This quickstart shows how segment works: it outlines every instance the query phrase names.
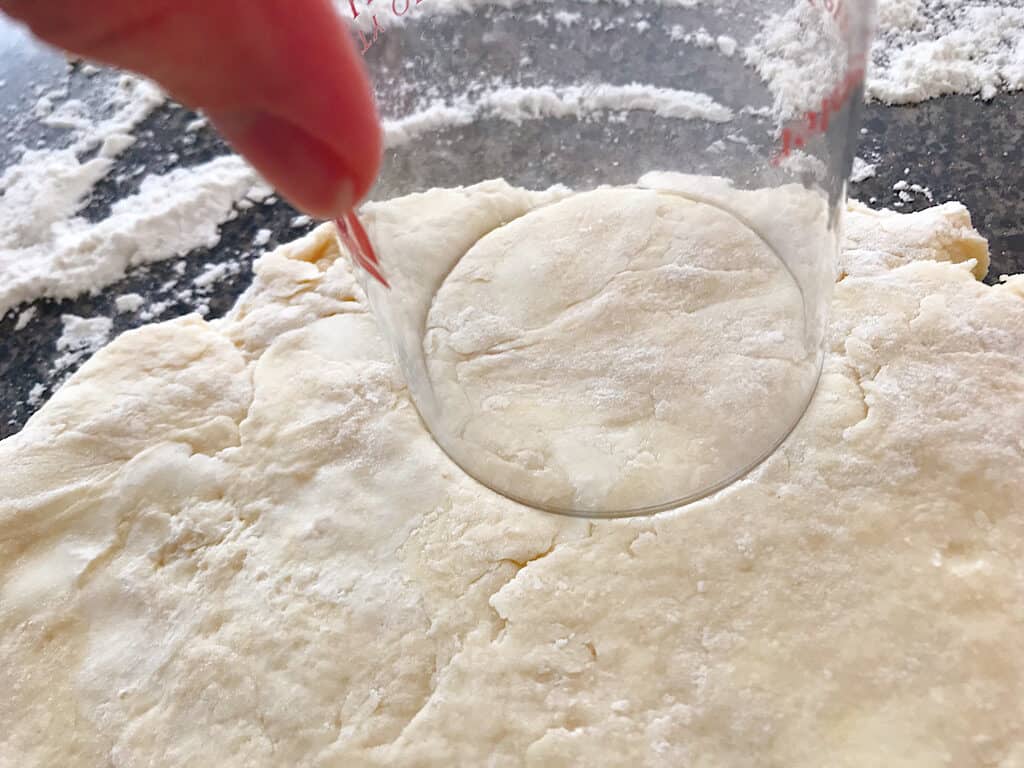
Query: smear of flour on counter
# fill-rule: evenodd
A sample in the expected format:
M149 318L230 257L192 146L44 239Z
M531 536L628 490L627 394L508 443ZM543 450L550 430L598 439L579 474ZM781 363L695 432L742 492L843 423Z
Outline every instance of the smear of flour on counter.
M102 115L91 115L81 101L73 100L57 105L57 101L68 97L67 87L40 95L33 112L42 117L44 124L70 130L64 140L67 145L59 148L25 150L18 161L6 168L0 178L0 317L17 304L47 294L35 291L31 278L38 273L49 272L45 282L60 281L59 272L64 266L55 253L44 253L56 240L56 230L67 229L67 222L84 203L95 184L109 172L117 155L135 141L130 132L166 99L161 91L149 82L124 74L104 87ZM96 156L85 161L80 158L98 148Z
M206 291L210 289L217 283L227 277L238 274L241 270L241 265L237 262L219 262L204 265L204 271L194 278L193 285L201 291Z
M84 318L71 314L66 314L61 317L63 329L55 347L60 354L53 364L53 372L58 373L66 370L79 363L102 347L109 341L113 326L111 318L105 317Z
M899 180L893 185L892 189L897 194L898 200L892 207L899 208L907 203L914 202L922 195L929 202L934 202L934 196L930 188L916 183L911 183L904 180Z
M983 0L975 3L962 0L878 0L878 31L866 84L867 98L893 104L914 103L946 94L977 94L987 100L1000 90L1024 89L1024 9L1019 0ZM474 12L481 7L513 8L549 5L550 0L434 0L399 18L390 12L360 13L357 21L352 22L352 4L347 0L335 0L344 19L369 32L374 15L381 27L416 22L428 17ZM741 44L753 49L756 58L770 57L779 47L767 48L754 40L736 41L729 37L715 38L704 29L687 34L681 24L669 27L670 38L709 48L717 46L726 57ZM780 36L778 26L788 14L784 14L767 23L760 37L782 43L799 44L802 30L795 26ZM689 8L700 4L694 0L585 0L581 5L596 4L610 4L627 7L649 4ZM561 10L553 14L556 21L564 23L567 11ZM808 3L793 3L795 8Z
M682 119L702 119L714 122L727 122L733 118L732 110L703 93L633 83L628 85L502 87L449 103L435 102L402 118L383 120L385 142L388 147L398 146L439 128L468 124L480 118L495 117L515 123L548 117L581 119L595 112L636 110L650 112L662 117Z
M80 154L101 146L101 155L112 159L116 154L114 147L124 148L135 141L130 132L157 107L164 103L166 97L160 89L150 82L131 75L125 74L102 86L105 90L101 91L102 114L97 115L91 108L79 99L68 99L67 87L42 94L31 111L47 127L69 130L66 148Z
M877 166L866 161L859 157L854 157L850 181L853 183L860 183L868 179L876 176Z
M80 196L87 191L85 179L98 179L99 169L86 174L73 155L61 155L62 162L46 166L53 172L66 171L66 176L54 175L42 182L33 174L5 174L0 183L5 193L0 202L0 316L19 303L41 297L64 298L98 290L123 276L127 267L183 255L197 247L213 247L219 240L219 225L229 217L237 200L266 191L256 173L237 155L224 156L192 168L175 170L165 175L145 177L137 194L114 203L109 217L93 224L81 218L67 219L80 203ZM36 219L23 215L27 211L39 211Z
M138 311L145 303L145 298L141 295L137 293L128 293L117 296L115 300L115 307L118 313L128 313Z
M37 309L33 306L26 309L19 314L16 321L14 330L19 331L25 328L35 317L37 313Z
M877 42L873 50L873 65L867 81L867 96L891 104L915 103L946 94L976 94L988 101L1000 90L1024 90L1024 9L1019 0L992 0L968 3L961 0L882 0L879 6Z
M160 316L171 306L173 302L169 300L160 300L152 303L145 309L141 312L139 316L144 322L148 322Z
M969 3L958 0L881 0L878 9L878 29L865 86L866 98L890 104L910 104L949 94L975 94L987 100L1001 90L1012 91L1024 88L1024 9L1017 0L991 0ZM745 50L748 64L755 66L765 75L775 94L813 89L814 84L777 53L800 48L814 10L811 6L798 5L784 14L773 17Z
M62 332L55 345L57 354L44 380L33 385L25 401L30 407L36 407L42 403L51 392L59 388L78 366L110 341L113 325L111 318L102 316L86 318L71 314L62 314Z
M567 28L570 28L582 21L582 14L577 12L570 12L563 10L558 10L552 15L556 23Z
M724 56L729 57L733 56L738 46L737 41L732 36L720 35L716 39L716 43L720 51Z
M98 290L122 277L128 267L182 255L198 247L213 247L219 240L219 225L234 215L234 205L241 200L260 202L271 196L271 188L238 156L225 156L196 167L145 177L137 194L114 203L108 218L94 223L74 215L85 205L94 186L109 173L117 156L136 141L131 131L166 99L157 87L143 80L126 75L118 77L109 87L102 114L93 116L80 100L60 101L68 96L66 87L40 95L35 110L48 126L69 129L68 147L27 151L0 175L0 318L11 308L40 297L67 298ZM135 312L143 307L130 293L116 302L118 312ZM149 308L154 316L163 311L159 306Z
M36 382L31 389L26 400L26 403L31 406L36 407L42 403L47 392L46 386L40 382Z

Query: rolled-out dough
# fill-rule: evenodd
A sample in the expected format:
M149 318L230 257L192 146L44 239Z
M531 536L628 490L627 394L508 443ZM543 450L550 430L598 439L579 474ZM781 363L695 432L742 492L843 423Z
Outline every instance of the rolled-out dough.
M423 430L354 281L327 228L259 260L255 284L222 322L183 318L127 333L99 352L0 452L0 765L5 766L787 766L1024 766L1024 572L1024 277L989 288L970 273L986 250L959 205L898 217L899 240L881 238L865 210L853 208L821 385L807 415L785 445L747 478L705 501L654 518L588 523L531 511L484 489L451 464ZM460 192L507 206L529 206L530 196L495 182Z

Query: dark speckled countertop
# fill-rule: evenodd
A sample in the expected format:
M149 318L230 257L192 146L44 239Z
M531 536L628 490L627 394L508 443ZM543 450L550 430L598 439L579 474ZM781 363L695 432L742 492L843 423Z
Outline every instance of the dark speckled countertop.
M901 202L892 186L901 179L931 189L935 204L956 199L969 206L976 227L989 239L993 261L987 281L996 282L999 276L1024 270L1024 93L1001 94L988 104L970 97L947 97L908 107L867 106L858 155L877 165L877 175L853 187L853 195L875 207L892 207L905 212L933 205L924 195L915 195L911 202ZM199 249L183 260L174 259L137 268L99 294L65 301L37 300L35 315L21 331L14 330L21 307L0 318L0 439L18 431L52 391L74 368L53 372L62 314L112 317L114 335L144 323L138 313L116 313L113 299L124 293L142 293L148 300L169 302L159 321L194 311L199 303L209 306L208 318L224 315L251 280L253 260L263 251L300 236L313 225L291 226L297 212L281 200L272 200L242 211L222 228L220 244L211 250ZM197 115L168 102L133 131L139 140L118 158L115 168L96 188L81 215L92 221L104 217L113 202L136 191L144 174L196 165L228 151L210 128L186 132L185 128ZM23 119L37 99L36 89L65 81L68 66L62 57L33 43L14 28L0 21L0 58L4 83L0 90L0 126L18 126L14 132L0 131L0 160L5 166L16 158L17 145L47 145L55 138L47 128ZM224 261L240 263L241 270L218 281L210 292L183 300L175 296L210 264ZM88 90L88 77L72 70L71 91ZM263 228L275 233L266 245L254 245L255 234Z

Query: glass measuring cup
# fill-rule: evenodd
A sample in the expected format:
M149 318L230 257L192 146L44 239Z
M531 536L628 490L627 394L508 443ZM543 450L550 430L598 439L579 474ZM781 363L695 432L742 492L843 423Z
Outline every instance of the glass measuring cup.
M393 348L423 421L449 457L480 482L514 499L552 512L603 517L648 513L684 504L727 486L772 453L799 421L817 385L874 10L873 0L663 0L659 2L530 2L526 0L347 0L342 6L366 59L384 119L386 154L374 200L338 224L342 242L359 266L363 285L382 332Z

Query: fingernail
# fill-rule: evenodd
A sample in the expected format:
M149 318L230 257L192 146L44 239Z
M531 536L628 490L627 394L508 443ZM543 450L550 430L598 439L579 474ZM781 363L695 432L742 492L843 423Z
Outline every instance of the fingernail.
M349 212L356 202L350 168L344 159L325 142L288 120L269 113L258 111L236 111L210 114L210 118L226 138L266 179L282 195L299 208L319 218L328 219Z
M340 181L336 198L330 217L332 218L346 214L352 210L357 202L355 198L354 185L350 179L345 178Z

